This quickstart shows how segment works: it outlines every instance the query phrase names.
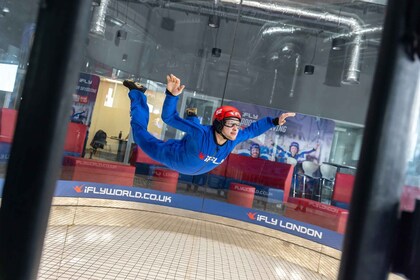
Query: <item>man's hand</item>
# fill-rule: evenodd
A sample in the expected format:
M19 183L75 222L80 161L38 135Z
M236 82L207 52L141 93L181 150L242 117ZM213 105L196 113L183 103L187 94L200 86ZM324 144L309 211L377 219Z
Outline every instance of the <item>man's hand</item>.
M286 118L291 117L293 117L297 114L293 112L286 112L288 113L284 113L279 116L279 125L281 126L285 124L286 122Z
M172 74L168 75L167 76L167 90L172 93L173 96L177 96L182 93L182 92L185 87L185 85L181 85L180 79L175 76Z

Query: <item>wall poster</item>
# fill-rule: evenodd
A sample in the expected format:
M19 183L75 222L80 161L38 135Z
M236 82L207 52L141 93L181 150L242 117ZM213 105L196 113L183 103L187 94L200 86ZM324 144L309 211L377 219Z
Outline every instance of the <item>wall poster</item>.
M275 127L261 135L252 139L246 141L238 145L233 152L239 154L262 158L268 160L282 162L287 162L290 157L300 163L306 160L314 162L318 164L329 160L335 126L335 122L331 120L297 113L295 117L288 118L285 125ZM242 113L242 126L247 127L252 123L266 116L275 117L286 111L269 108L261 106L234 101L227 104L238 108Z

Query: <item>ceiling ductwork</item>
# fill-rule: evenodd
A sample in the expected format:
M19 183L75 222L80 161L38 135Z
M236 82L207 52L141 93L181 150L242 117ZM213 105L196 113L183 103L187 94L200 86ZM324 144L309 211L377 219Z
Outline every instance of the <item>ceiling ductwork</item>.
M94 6L93 9L92 21L91 22L90 33L95 35L98 36L102 37L105 35L106 25L105 20L108 6L111 0L101 0L99 6Z
M387 0L357 0L357 2L361 2L370 3L374 4L381 5L385 6L387 4Z
M238 16L237 9L238 2L234 7L230 6L232 9L232 11L227 11L220 8L216 9L208 7L199 6L199 3L195 2L184 2L180 3L172 2L167 2L164 7L171 10L175 10L185 12L189 12L202 15L206 15L211 16L211 15L228 20L232 20L233 21L237 20ZM255 17L241 15L241 20L250 23L258 24L258 25L267 23L267 20ZM224 8L228 8L225 5ZM235 7L235 9L232 8Z
M260 19L256 17L245 16L241 15L241 19L248 22L265 23L270 22L271 26L260 32L263 45L270 41L269 36L274 36L278 34L287 32L291 34L298 31L307 32L308 30L312 33L313 26L308 28L307 24L315 23L315 25L320 25L332 33L337 33L337 28L348 30L343 34L338 34L334 37L343 36L347 37L347 52L345 64L347 66L343 69L342 84L359 84L361 64L361 54L364 35L368 33L374 33L382 31L382 27L364 28L364 23L357 15L341 12L337 14L325 11L312 10L305 7L298 7L288 6L281 3L276 4L245 0L241 2L243 8L247 8L264 12L268 11L278 13L279 16L292 19L295 27L273 26L274 22ZM168 3L165 7L182 10L186 9L204 14L214 14L226 18L233 19L237 18L237 13L227 13L227 12L204 7L199 7L191 2L183 3ZM241 1L233 0L221 0L219 4L225 7L239 6ZM368 2L380 2L376 4L382 4L383 1L365 1Z
M242 6L259 10L267 10L277 12L285 17L289 17L297 21L315 22L322 25L323 24L332 27L336 27L338 26L347 28L352 35L348 43L348 49L342 83L345 84L358 84L360 77L361 55L363 36L361 32L363 29L363 21L355 15L343 13L337 15L329 12L309 10L305 8L288 6L280 4L264 3L253 1L242 1ZM224 0L221 2L230 3L237 3L233 0Z
M335 35L330 38L330 40L336 38L351 38L352 36L359 35L379 34L382 32L383 28L382 26L377 26L379 27L375 27L365 28L352 32L340 34Z
M257 54L259 50L265 50L272 43L279 39L277 35L281 33L295 34L302 33L313 33L317 30L323 30L334 35L329 36L330 40L339 37L346 37L346 44L347 52L342 77L342 84L358 84L360 77L362 44L365 34L380 32L382 27L365 28L364 23L357 15L341 12L336 14L331 12L314 10L303 6L288 6L281 3L266 3L250 0L238 1L240 0L217 0L212 3L199 1L167 2L163 4L164 8L187 12L191 12L202 15L212 15L223 18L227 20L238 20L238 10L242 10L240 16L240 20L248 23L263 24L267 25L259 34L260 38L255 39L256 44L252 53ZM105 31L105 14L110 0L103 0L100 6L95 8L92 21L91 32L98 35L103 35ZM279 26L279 19L273 20L265 19L258 16L259 13L274 15L279 18L290 19L292 24L287 23ZM152 6L156 6L156 1L149 1L145 0L141 3L147 3ZM254 13L246 13L247 9ZM250 59L255 60L251 54Z
M258 33L255 40L252 40L256 43L252 46L248 60L250 63L255 64L265 65L269 61L273 60L273 55L277 54L278 56L287 54L283 48L288 44L299 44L298 40L296 36L298 32L303 33L303 28L292 27L282 24L283 25L268 23L263 26ZM299 47L299 55L301 51ZM303 43L301 41L300 45Z

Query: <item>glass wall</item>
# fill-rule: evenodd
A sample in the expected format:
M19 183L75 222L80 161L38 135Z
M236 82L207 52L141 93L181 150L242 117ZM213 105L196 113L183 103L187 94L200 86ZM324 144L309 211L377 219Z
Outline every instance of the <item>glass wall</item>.
M93 5L89 37L86 42L84 62L74 94L61 176L62 180L99 183L103 186L124 186L176 193L205 201L215 201L260 211L275 218L282 217L343 234L345 227L349 204L363 136L363 130L378 53L386 6L384 1L234 1L129 1L103 0ZM162 108L165 97L166 77L169 73L176 75L186 87L179 98L177 109L181 117L187 118L187 109L197 108L198 121L203 125L212 125L213 111L221 105L236 106L242 113L241 126L243 130L252 123L266 116L274 118L285 112L297 112L296 116L288 119L285 125L273 128L258 136L238 144L220 166L205 174L186 175L166 168L151 158L134 144L130 124L130 101L122 81L132 79L147 87L146 95L150 115L148 129L152 135L162 140L182 139L186 134L166 124L162 121ZM37 5L20 1L3 1L0 23L0 100L3 105L1 125L2 149L1 160L6 167L12 135L14 117L19 104L19 93L24 76L35 26ZM12 16L16 9L20 16Z
M19 106L21 93L24 80L28 65L29 56L33 41L35 32L35 23L37 18L38 4L39 1L0 1L0 109L0 171L0 178L4 177L9 156L17 115L17 110Z
M405 179L405 185L402 192L401 205L401 209L412 213L415 209L416 200L420 199L420 134L419 136L420 128L420 118L418 114L420 108L417 108L417 115L412 116L417 120L413 129L413 133L410 133L410 138L411 142L410 153L407 171ZM420 91L420 87L418 85L418 91Z

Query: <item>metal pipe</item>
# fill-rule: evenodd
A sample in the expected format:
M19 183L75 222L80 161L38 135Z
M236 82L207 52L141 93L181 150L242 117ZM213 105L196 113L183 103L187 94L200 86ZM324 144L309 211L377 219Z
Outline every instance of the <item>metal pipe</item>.
M290 27L284 25L282 26L270 26L266 28L263 27L261 31L261 37L271 36L274 34L292 34L298 31L302 31L302 28Z
M341 83L347 85L359 84L361 67L361 61L362 39L362 35L358 34L354 38L350 43L347 50L347 54L344 62L344 66L343 77Z
M202 57L201 57L199 70L198 75L197 84L196 88L202 91L204 90L204 81L205 73L207 62L207 55L208 51L205 47L205 49L203 49Z
M111 0L101 0L101 2L99 6L95 6L94 8L91 25L90 29L90 33L99 36L104 36L106 28L105 19L105 18L107 11L108 6Z
M272 88L270 97L269 104L272 104L274 94L277 82L278 72L278 70L276 69L274 69L274 76Z
M360 76L361 62L361 58L363 39L364 35L375 34L380 34L384 28L381 27L373 27L369 28L365 28L349 32L349 33L335 35L325 40L331 40L339 38L345 39L349 41L349 46L345 61L344 62L344 67L343 78L341 83L346 85L359 84Z
M293 78L291 87L289 95L289 97L293 97L294 95L295 88L298 74L299 69L300 65L300 58L301 58L300 54L296 54L295 64L295 68Z
M338 38L349 39L354 36L359 35L382 34L383 28L382 26L377 26L375 27L364 28L353 32L353 31L348 33L336 34L332 36L325 39L324 42L328 41L332 41L334 39Z

